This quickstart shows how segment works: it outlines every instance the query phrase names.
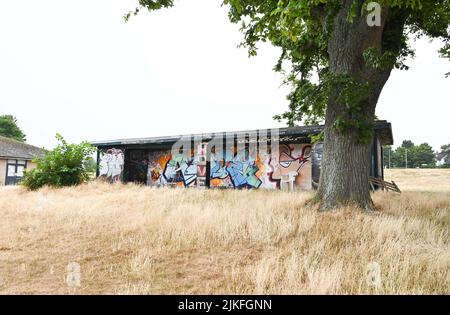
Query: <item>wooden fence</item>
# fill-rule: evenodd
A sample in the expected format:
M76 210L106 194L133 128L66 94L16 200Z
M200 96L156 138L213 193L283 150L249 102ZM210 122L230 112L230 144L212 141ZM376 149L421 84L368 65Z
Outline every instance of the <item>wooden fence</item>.
M383 190L384 191L391 191L399 193L401 193L401 191L397 185L394 181L389 182L384 180L380 178L370 177L369 179L369 183L371 187L372 190L376 190L376 188L379 188Z

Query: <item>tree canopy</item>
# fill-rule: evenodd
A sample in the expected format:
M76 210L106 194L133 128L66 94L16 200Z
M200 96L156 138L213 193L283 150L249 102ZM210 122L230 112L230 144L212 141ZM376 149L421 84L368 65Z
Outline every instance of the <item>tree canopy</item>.
M401 147L408 149L409 149L415 146L413 142L410 140L404 140L402 143Z
M22 142L26 142L26 137L25 135L19 127L17 123L17 119L14 116L10 115L1 115L0 118L0 135Z
M419 145L415 145L412 141L408 140L404 140L400 146L394 150L389 146L385 147L383 152L384 156L385 165L389 167L398 168L432 168L436 167L436 155L431 146L427 143L423 143ZM390 160L390 166L388 165Z
M372 124L366 120L364 111L360 103L365 101L371 82L345 72L339 73L330 70L333 60L330 60L330 40L336 27L336 18L342 8L347 6L346 18L349 23L358 23L357 17L369 13L367 20L371 19L373 24L384 21L381 45L373 46L369 43L364 44L363 61L369 66L376 69L390 68L409 69L404 60L415 54L410 42L423 36L441 39L445 45L439 50L441 57L450 58L450 0L381 0L376 2L359 0L346 1L336 0L224 0L223 4L229 8L229 20L234 23L240 23L244 39L241 45L247 48L251 56L257 55L257 43L267 41L283 50L274 70L285 73L285 83L292 85L292 92L287 96L290 102L289 111L275 117L280 120L285 119L290 126L300 123L316 123L324 119L327 101L333 96L350 108L353 114L349 117L342 116L334 123L339 129L358 128L362 136L367 134L366 129ZM126 15L125 19L145 8L151 11L174 6L174 0L139 0L139 7ZM379 22L376 16L378 5L382 9ZM339 89L339 95L335 96L337 85Z

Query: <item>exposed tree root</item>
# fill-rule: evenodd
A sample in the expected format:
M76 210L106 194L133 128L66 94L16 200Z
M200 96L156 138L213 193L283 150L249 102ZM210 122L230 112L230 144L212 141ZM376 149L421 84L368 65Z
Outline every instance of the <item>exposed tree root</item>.
M380 213L379 209L376 208L372 200L372 199L361 201L362 200L356 201L353 200L349 201L335 201L335 200L327 202L323 196L318 192L314 196L314 197L309 200L305 203L305 207L312 209L317 209L318 212L329 212L337 210L344 208L353 208L367 214L376 215Z

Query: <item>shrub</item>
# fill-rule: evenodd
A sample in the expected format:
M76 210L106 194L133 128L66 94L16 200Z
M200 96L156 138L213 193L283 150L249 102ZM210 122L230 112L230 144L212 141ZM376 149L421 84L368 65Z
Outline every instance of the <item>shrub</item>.
M90 175L95 169L92 156L96 149L86 141L79 144L68 144L61 135L57 134L56 137L59 142L58 146L54 149L46 152L43 158L36 159L37 167L30 171L26 171L21 184L31 190L36 190L44 186L56 187L73 186L86 182L90 179Z

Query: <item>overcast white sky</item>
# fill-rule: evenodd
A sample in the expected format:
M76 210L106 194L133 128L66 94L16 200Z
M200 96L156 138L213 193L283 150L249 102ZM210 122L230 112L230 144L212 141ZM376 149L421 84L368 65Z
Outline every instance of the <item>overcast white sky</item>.
M150 14L145 12L125 23L121 17L136 6L136 0L21 0L0 0L0 114L12 114L17 117L29 143L50 148L55 145L54 135L59 132L71 142L136 137L159 136L192 133L278 127L284 125L273 121L272 116L284 111L287 106L286 96L288 89L280 86L281 78L272 71L278 56L278 50L268 45L262 46L256 58L248 58L246 49L236 47L243 38L237 26L229 23L226 8L220 6L221 0L179 1L174 8ZM414 45L417 50L417 58L409 63L411 71L393 73L382 94L377 111L378 117L392 122L396 146L404 139L410 139L417 143L428 142L437 150L442 144L450 143L450 79L445 79L444 74L450 70L450 62L438 57L439 44L422 40Z

